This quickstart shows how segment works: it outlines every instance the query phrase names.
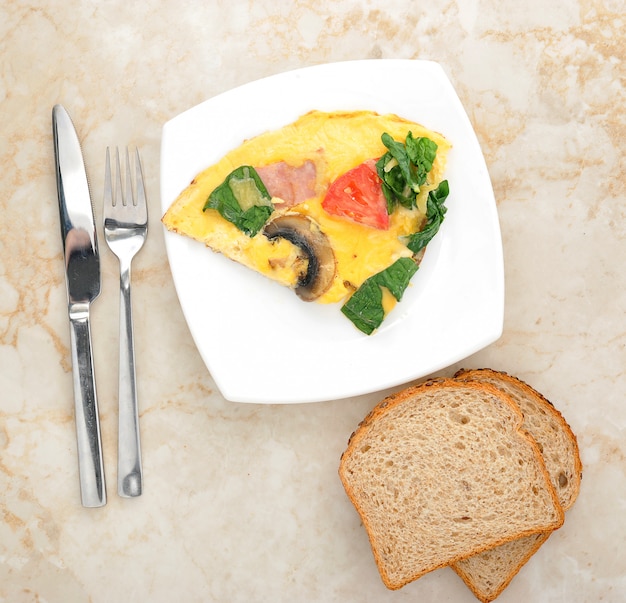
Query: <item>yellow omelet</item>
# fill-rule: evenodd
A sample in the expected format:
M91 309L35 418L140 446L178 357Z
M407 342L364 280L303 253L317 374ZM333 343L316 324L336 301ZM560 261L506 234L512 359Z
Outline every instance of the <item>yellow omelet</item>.
M420 230L427 222L426 214L428 195L442 183L450 143L441 135L395 115L380 115L370 111L338 112L311 111L290 124L247 140L196 176L172 204L161 220L167 229L202 242L212 249L296 291L303 300L330 303L346 300L369 278L387 268L400 258L410 258L416 255L407 245L405 237ZM389 151L381 138L384 133L403 143L409 133L415 138L426 137L436 144L436 156L411 208L398 204L381 225L358 217L353 211L340 212L329 210L329 188L344 175L368 162L375 175L375 162ZM230 191L238 196L241 206L266 205L268 216L265 225L252 235L226 218L215 208L206 206L209 198L236 170L239 176L230 180ZM266 197L259 202L251 174L254 170L266 188ZM384 303L387 312L396 301L384 291ZM305 283L307 274L316 278ZM343 192L353 193L348 186ZM357 204L362 200L352 195Z

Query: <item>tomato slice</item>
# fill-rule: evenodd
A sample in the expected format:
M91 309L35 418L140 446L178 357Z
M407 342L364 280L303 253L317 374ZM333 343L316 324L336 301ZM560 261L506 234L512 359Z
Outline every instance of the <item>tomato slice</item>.
M386 231L389 227L389 218L386 200L382 191L381 181L376 170L376 159L371 159L350 170L335 180L330 186L322 203L322 207L328 214L347 218L364 225Z

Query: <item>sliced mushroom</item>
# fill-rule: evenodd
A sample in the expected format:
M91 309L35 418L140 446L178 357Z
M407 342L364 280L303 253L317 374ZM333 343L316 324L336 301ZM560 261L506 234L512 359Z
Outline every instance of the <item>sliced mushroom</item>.
M300 214L294 213L280 216L268 223L264 229L264 233L269 239L284 238L300 248L308 261L308 267L306 273L300 276L295 291L298 296L305 301L313 301L327 291L331 285L336 271L336 263L334 253L326 236L310 218Z

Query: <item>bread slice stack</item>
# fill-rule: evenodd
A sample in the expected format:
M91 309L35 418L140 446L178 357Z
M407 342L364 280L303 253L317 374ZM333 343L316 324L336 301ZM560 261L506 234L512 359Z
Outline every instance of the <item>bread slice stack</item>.
M522 426L537 442L545 465L564 512L572 506L578 496L582 474L582 469L576 437L559 411L539 393L527 384L507 374L487 369L458 371L455 378L493 384L511 397L523 413L524 421ZM521 568L548 538L552 532L546 531L518 539L452 564L453 568L483 603L493 601L506 587Z
M575 501L580 484L581 466L575 436L559 412L537 392L516 378L486 368L476 371L460 371L454 378L432 380L396 393L379 403L353 433L340 462L339 474L347 494L363 521L383 583L390 589L397 589L435 569L450 565L483 603L495 599L529 558L564 520L564 511Z

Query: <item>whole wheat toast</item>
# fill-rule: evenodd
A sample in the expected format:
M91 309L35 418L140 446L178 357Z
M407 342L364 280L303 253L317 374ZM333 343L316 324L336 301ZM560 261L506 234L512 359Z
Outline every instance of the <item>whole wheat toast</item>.
M523 415L515 403L494 385L451 379L441 379L408 388L387 398L374 408L352 435L340 463L339 474L347 494L363 521L382 580L389 589L397 589L431 571L524 536L548 532L559 527L563 521L563 512L536 443L522 428Z
M523 428L535 439L542 453L545 465L564 511L570 508L578 496L582 474L582 467L576 437L559 411L542 395L518 378L491 369L459 370L454 377L458 379L491 384L509 395L519 407L524 417ZM548 538L552 532L548 531L518 539L454 563L452 567L481 601L487 603L497 598L523 566Z

